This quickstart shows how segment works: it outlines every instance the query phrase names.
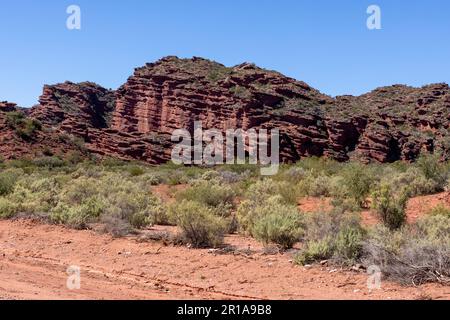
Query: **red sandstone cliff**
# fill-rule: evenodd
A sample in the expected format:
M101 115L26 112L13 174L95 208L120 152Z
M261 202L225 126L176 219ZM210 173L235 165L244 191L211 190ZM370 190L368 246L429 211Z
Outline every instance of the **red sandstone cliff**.
M418 88L399 86L380 88L360 97L346 96L332 98L323 94L304 83L284 76L279 73L262 69L247 63L230 68L202 58L182 59L168 57L137 69L127 82L116 91L107 90L93 83L76 84L68 82L52 86L46 86L37 106L26 112L31 119L39 120L47 130L49 137L67 134L84 140L86 149L94 154L159 163L169 160L171 148L170 136L173 130L183 128L192 130L194 121L201 120L205 128L217 128L223 130L230 128L279 128L281 133L281 155L284 160L294 161L306 156L325 156L342 161L354 158L366 161L386 162L400 160L413 160L422 152L440 152L448 158L450 147L449 123L450 117L450 87L445 84L436 84ZM0 135L7 146L13 143L7 140L15 135L2 119L16 106L4 103L0 108ZM0 152L6 157L24 155L28 147L47 143L39 140L26 142L26 147L21 147L20 138L14 137L14 151L1 147ZM38 137L45 136L45 132L39 132Z

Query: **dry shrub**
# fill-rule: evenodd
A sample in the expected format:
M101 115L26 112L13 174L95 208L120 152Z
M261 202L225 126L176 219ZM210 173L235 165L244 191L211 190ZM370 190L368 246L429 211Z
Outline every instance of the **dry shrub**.
M364 264L368 266L371 265L376 265L380 267L384 276L395 281L405 284L412 285L420 285L429 282L436 282L444 284L450 284L450 217L443 215L435 215L425 217L412 226L405 227L400 230L393 231L383 227L378 228L372 232L370 236L364 245Z

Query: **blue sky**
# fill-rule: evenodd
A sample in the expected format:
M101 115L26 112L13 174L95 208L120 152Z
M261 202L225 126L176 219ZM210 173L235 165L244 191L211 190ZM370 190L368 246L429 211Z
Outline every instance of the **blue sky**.
M44 84L52 84L68 80L76 82L90 80L109 88L118 88L132 73L134 68L168 55L177 55L181 57L202 56L230 66L246 61L253 62L262 67L275 70L308 83L326 94L360 94L380 86L400 83L418 86L435 82L450 82L450 1L446 0L277 0L226 0L221 1L209 0L70 0L2 0L0 10L0 100L8 100L27 107L35 104ZM79 32L66 29L66 8L72 4L80 5L82 15L82 28ZM367 7L372 4L380 5L382 12L382 30L367 30Z

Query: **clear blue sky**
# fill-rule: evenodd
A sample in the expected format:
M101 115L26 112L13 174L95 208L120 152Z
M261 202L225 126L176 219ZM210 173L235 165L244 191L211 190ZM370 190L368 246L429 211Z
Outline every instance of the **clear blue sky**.
M2 0L0 11L0 100L8 100L27 107L35 104L44 84L51 84L68 80L76 82L90 80L109 88L118 88L132 73L134 68L168 55L177 55L181 57L201 56L218 61L229 66L248 61L269 69L273 69L303 81L330 95L360 94L380 86L401 83L417 86L435 82L450 82L450 0L340 0L222 0L71 0ZM71 4L80 5L82 12L82 30L70 32L66 27L66 8ZM366 27L366 8L373 3L382 8L382 30L369 31Z

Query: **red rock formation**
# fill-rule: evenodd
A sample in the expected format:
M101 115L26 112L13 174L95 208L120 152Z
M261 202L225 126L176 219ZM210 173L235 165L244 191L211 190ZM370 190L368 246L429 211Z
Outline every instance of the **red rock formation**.
M169 160L172 146L170 136L175 129L193 130L194 121L202 121L204 128L230 129L279 128L281 133L281 156L283 160L294 161L307 156L324 156L343 161L353 158L368 161L386 162L400 160L413 160L422 152L441 152L449 158L450 142L449 130L450 111L450 88L445 84L436 84L418 88L399 86L380 88L359 97L347 96L332 98L323 94L304 83L284 76L279 73L262 69L247 63L230 68L202 58L182 59L168 57L137 69L124 85L114 92L92 83L66 83L45 87L38 106L28 112L31 117L38 120L57 134L69 134L84 139L87 150L98 155L146 161L150 163L160 163ZM17 107L11 104L0 104L0 115Z

